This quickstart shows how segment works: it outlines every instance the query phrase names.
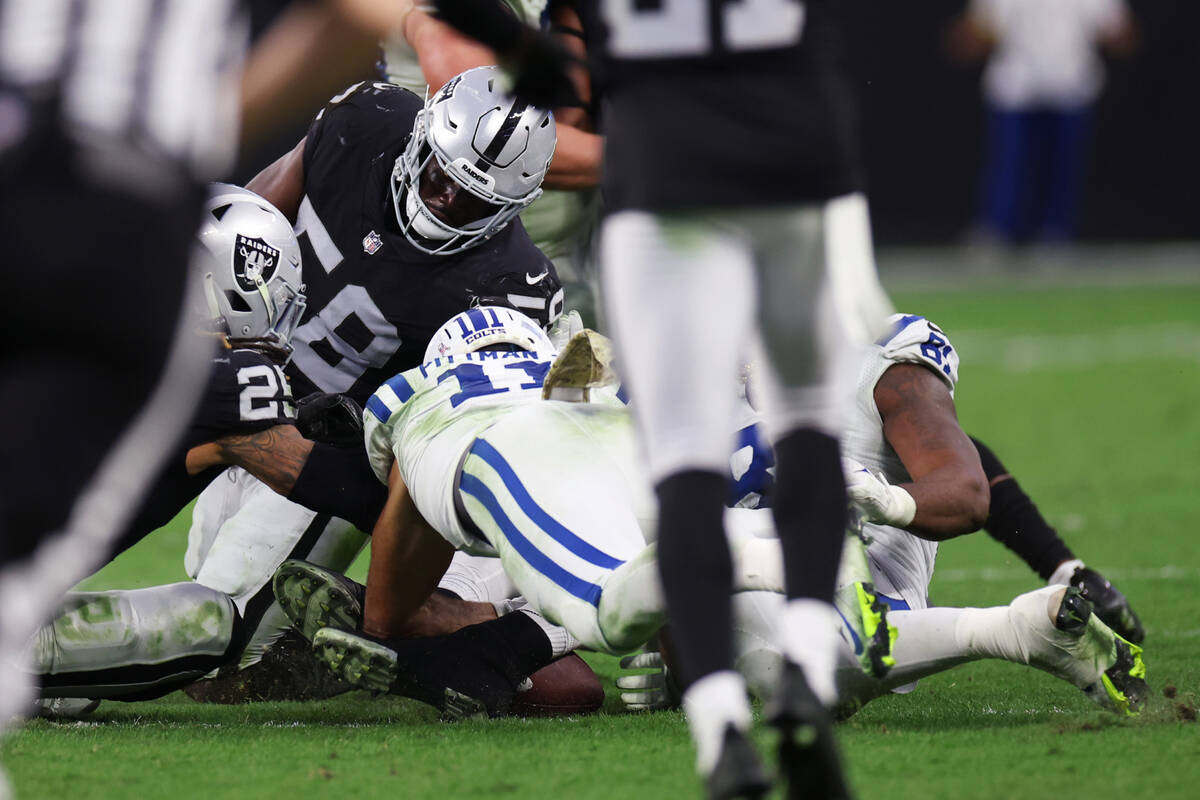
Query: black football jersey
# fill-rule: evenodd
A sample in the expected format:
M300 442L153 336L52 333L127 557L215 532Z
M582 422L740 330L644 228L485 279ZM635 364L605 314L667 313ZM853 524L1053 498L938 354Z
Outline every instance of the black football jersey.
M828 0L564 0L579 8L597 74L606 144L604 190L607 211L770 205L820 201L863 189L851 89L842 66L834 2Z
M144 503L119 539L115 551L127 549L146 535L167 523L214 479L224 471L225 467L212 467L196 475L188 475L186 468L186 454L193 447L228 435L253 433L284 424L294 424L296 414L289 383L280 367L263 354L250 349L221 350L214 358L207 387L181 445L169 458L158 480L147 494Z
M416 249L399 230L390 193L390 178L395 162L406 145L422 99L392 84L363 82L334 98L310 125L304 149L304 194L295 226L302 248L307 301L306 313L292 339L295 350L288 372L299 395L319 390L346 393L362 404L383 381L420 363L429 339L446 320L470 307L477 298L498 297L545 322L561 312L562 290L553 265L534 245L517 218L489 240L453 255L431 255Z

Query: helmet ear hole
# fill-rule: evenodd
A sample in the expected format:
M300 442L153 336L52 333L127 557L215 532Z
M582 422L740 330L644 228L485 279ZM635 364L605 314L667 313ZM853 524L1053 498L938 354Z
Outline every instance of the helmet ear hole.
M224 294L232 310L244 313L249 313L253 310L243 296L238 293L231 290L225 290Z

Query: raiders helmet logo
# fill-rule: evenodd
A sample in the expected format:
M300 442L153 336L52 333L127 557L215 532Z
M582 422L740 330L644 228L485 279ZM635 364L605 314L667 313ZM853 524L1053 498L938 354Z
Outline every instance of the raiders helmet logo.
M278 267L280 251L259 238L251 238L238 234L236 238L233 259L233 272L239 286L245 291L254 291L259 283L268 283Z

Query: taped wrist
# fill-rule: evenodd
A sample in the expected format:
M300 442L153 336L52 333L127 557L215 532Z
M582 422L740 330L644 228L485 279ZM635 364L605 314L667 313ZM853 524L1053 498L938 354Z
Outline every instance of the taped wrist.
M316 442L287 498L312 510L348 520L362 531L370 533L386 501L387 489L375 478L364 448L352 449Z
M911 524L917 510L915 500L908 491L899 486L888 485L889 504L888 508L890 524L903 528Z

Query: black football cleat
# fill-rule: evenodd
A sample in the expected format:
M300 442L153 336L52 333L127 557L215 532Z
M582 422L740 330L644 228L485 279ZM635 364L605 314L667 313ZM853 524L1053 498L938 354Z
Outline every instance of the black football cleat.
M1145 633L1142 624L1124 595L1114 587L1105 577L1095 570L1085 566L1077 568L1072 575L1069 585L1078 589L1084 598L1092 603L1096 615L1117 634L1129 642L1139 644L1144 641Z
M851 794L845 779L829 713L812 691L800 667L785 658L779 688L764 708L765 719L780 733L779 756L780 772L786 784L786 797L795 800L810 798L814 800L849 800Z
M712 771L706 778L708 797L712 800L757 800L765 795L771 788L771 782L753 745L745 734L732 725L726 725L721 751Z
M330 628L320 629L313 638L313 649L318 658L342 680L358 688L412 698L438 708L445 720L503 716L508 713L524 678L504 638L476 625L446 636L380 640L362 633Z
M290 559L283 562L277 570L272 581L272 589L277 602L298 633L310 642L321 628L337 628L350 631L361 630L365 598L365 586L331 570L306 561Z

